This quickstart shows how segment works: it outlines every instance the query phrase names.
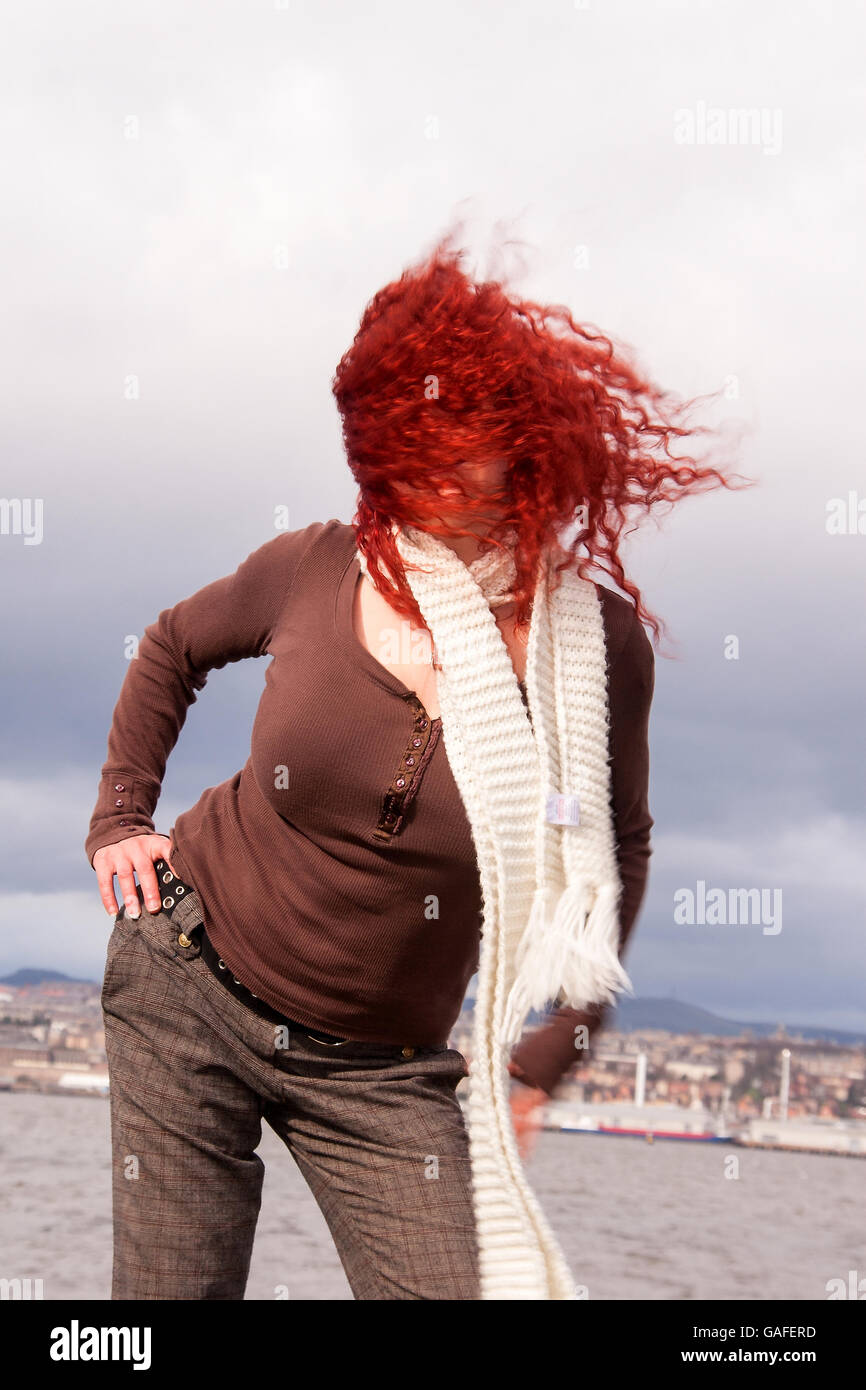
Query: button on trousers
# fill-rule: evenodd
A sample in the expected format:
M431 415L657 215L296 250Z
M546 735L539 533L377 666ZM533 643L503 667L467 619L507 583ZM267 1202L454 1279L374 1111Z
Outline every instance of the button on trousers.
M357 1042L331 1049L307 1037L302 1030L279 1028L229 992L209 969L191 932L202 920L200 900L192 892L169 915L148 912L138 888L141 916L131 920L122 907L108 945L102 1000L110 1081L114 1242L113 1300L239 1300L244 1298L265 1170L257 1151L264 1119L285 1143L325 1217L355 1299L479 1299L480 1291L467 1132L456 1091L468 1065L456 1049L415 1047ZM304 1268L299 1261L290 1298L304 1298Z

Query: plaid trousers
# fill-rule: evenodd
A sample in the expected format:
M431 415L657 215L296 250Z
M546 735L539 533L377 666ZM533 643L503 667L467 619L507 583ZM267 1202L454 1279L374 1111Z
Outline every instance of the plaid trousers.
M468 1071L465 1058L456 1049L353 1042L331 1048L309 1038L299 1024L283 1029L227 989L200 956L201 904L194 891L177 904L172 916L147 911L139 885L140 918L132 920L121 907L108 945L102 999L110 1082L114 1248L112 1299L241 1300L245 1294L265 1167L257 1152L263 1118L287 1146L324 1215L355 1299L479 1299L480 1290L467 1132L455 1090ZM297 1296L303 1297L303 1270L299 1268Z

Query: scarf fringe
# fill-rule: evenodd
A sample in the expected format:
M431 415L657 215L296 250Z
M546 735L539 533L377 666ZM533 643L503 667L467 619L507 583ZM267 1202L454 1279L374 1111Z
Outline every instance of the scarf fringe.
M561 1006L581 1010L594 1005L613 1003L618 992L634 993L633 985L619 958L619 884L603 885L595 893L583 878L565 888L558 900L551 923L546 922L547 887L536 888L529 918L516 955L516 976L509 992L499 1043L504 1049L517 1045L529 1011L543 1012L558 997Z

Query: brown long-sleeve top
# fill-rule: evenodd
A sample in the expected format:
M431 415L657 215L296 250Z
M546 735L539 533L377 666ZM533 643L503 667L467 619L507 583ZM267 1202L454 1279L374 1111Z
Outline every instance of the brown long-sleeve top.
M353 527L334 519L276 536L251 553L238 569L160 613L146 629L119 692L85 849L90 864L98 848L156 830L153 820L168 757L208 672L245 657L271 656L253 727L250 756L240 772L204 793L171 827L170 862L200 898L208 935L235 975L254 993L293 1020L351 1039L423 1046L446 1043L478 963L482 917L480 882L469 821L447 759L440 719L430 720L420 700L364 647L354 630L352 607L359 572ZM613 811L622 884L621 942L624 947L643 897L649 853L647 720L653 687L653 652L644 630L626 599L599 585L607 640ZM572 1010L559 1010L550 1023L526 1034L512 1054L514 1075L550 1090L576 1059Z

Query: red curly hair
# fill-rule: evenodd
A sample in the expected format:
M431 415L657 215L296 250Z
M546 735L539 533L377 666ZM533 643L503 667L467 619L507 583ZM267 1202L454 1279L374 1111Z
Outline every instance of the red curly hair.
M634 601L636 611L658 639L661 623L644 605L640 591L626 576L618 552L629 508L651 509L701 489L735 486L720 470L670 453L674 440L710 430L680 423L694 402L679 403L644 377L608 337L575 323L568 309L509 297L498 280L475 283L460 267L465 251L449 249L449 232L426 258L376 293L367 306L352 345L340 361L331 384L341 418L347 460L361 492L352 524L375 585L398 613L427 628L410 589L390 528L394 521L441 535L478 534L440 526L438 487L443 483L459 489L462 516L497 515L484 526L484 543L501 544L504 532L516 528L515 622L522 628L529 621L538 557L549 544L563 556L552 573L573 565L582 578L591 564L605 571ZM506 459L506 483L500 491L479 496L466 489L461 463ZM584 527L564 546L560 535L579 515ZM381 559L394 577L397 592L378 566Z

